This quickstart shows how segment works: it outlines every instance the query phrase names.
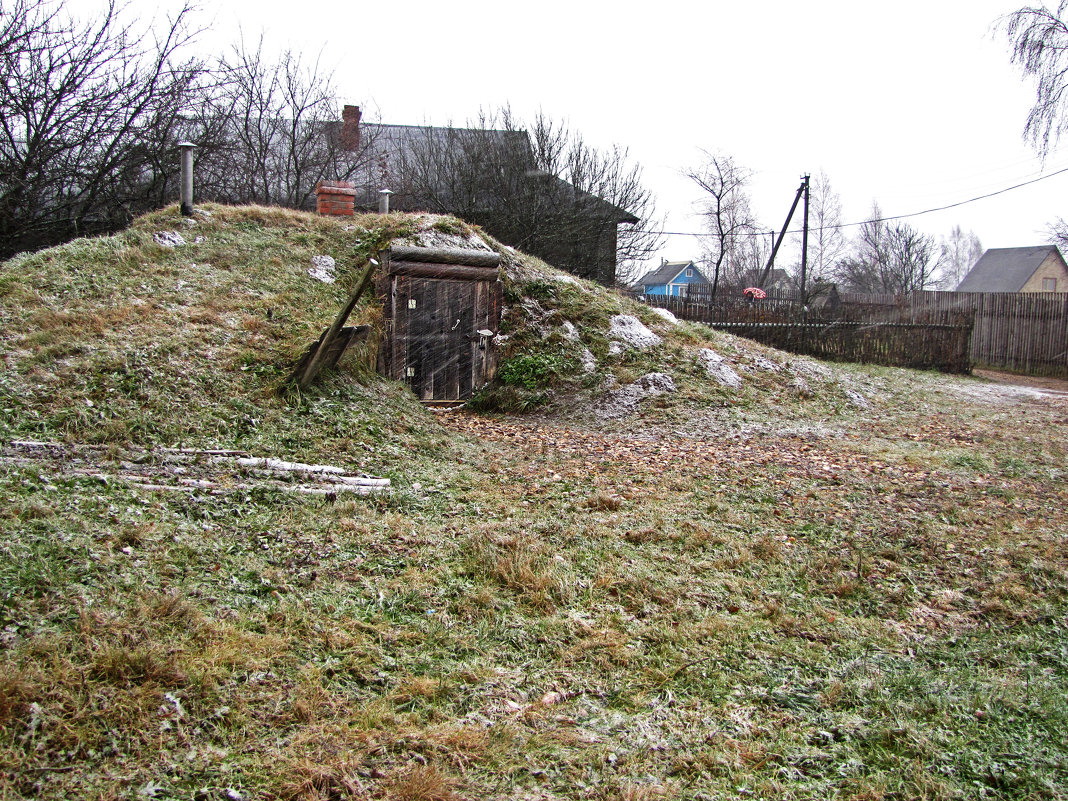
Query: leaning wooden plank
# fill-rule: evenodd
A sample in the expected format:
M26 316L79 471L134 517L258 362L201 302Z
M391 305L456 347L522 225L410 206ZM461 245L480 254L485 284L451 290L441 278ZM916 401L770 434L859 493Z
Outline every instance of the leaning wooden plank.
M324 359L323 368L328 369L335 367L342 355L354 341L365 338L369 330L369 326L350 327L346 325L341 331L332 344Z
M343 327L324 353L320 369L328 369L334 367L347 348L356 342L366 339L371 327L367 325L351 327ZM289 381L298 381L305 371L309 363L315 356L330 329L325 329L319 339L308 346L296 364L290 376Z
M316 351L298 381L298 385L302 389L308 386L317 376L325 362L332 342L344 325L366 288L378 263L373 259L369 259L368 263L360 277L355 288L346 305L338 315L332 325L322 337L319 342Z

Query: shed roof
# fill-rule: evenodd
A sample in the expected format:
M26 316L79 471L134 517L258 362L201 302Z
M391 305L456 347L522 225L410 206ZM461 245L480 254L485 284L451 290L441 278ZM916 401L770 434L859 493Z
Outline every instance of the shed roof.
M1059 251L1055 245L1040 245L1042 246L988 249L976 263L957 287L955 291L966 292L1019 292L1042 263L1054 252L1060 257Z

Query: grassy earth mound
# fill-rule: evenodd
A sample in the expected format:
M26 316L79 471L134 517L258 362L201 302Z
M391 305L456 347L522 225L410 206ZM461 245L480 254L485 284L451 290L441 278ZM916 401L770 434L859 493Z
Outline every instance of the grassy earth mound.
M1068 404L1062 396L953 377L813 362L666 317L506 248L452 218L373 214L342 221L274 209L211 207L187 224L171 208L138 220L127 232L18 257L0 266L0 495L0 797L234 799L1060 798L1068 794L1068 561L1063 523ZM284 387L292 362L335 316L367 255L392 242L492 248L502 254L507 308L499 339L501 376L469 405L484 411L431 412L373 372L373 339L305 394ZM218 461L236 453L331 465L392 479L389 494L301 495L264 482L255 469ZM369 297L354 316L373 327L381 312Z

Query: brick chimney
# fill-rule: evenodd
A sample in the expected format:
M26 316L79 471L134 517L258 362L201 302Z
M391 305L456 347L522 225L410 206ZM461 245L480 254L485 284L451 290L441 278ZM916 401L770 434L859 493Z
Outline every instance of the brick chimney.
M317 209L318 214L329 216L353 216L356 191L352 183L340 181L320 181L316 187Z
M342 115L342 127L340 135L340 144L342 149L346 151L355 151L359 149L360 141L360 129L361 111L358 106L344 105Z

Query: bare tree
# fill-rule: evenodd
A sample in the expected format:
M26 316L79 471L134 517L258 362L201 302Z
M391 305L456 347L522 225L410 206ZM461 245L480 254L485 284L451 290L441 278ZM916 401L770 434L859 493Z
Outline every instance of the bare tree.
M853 245L851 254L839 260L835 267L835 277L847 291L869 293L886 291L884 287L883 275L889 260L889 239L888 226L882 219L881 209L877 203L873 201L868 220L861 225Z
M1024 135L1044 158L1068 126L1068 116L1065 112L1068 95L1068 27L1063 18L1068 10L1068 0L1061 0L1054 12L1044 6L1025 6L999 20L999 28L1009 40L1011 47L1011 61L1020 67L1025 75L1036 80L1036 98L1026 120Z
M983 248L976 234L972 231L964 232L959 225L955 225L951 230L948 236L943 238L941 243L942 261L942 278L947 289L955 289L977 260L982 256Z
M736 163L732 157L721 153L704 152L707 160L703 166L686 174L707 194L704 206L705 223L711 236L708 261L711 266L712 278L711 296L714 298L721 280L737 277L744 270L740 249L740 244L755 238L757 226L752 214L746 188L751 172Z
M49 245L75 236L113 230L126 224L135 214L153 207L176 187L178 156L175 145L180 112L203 70L195 60L179 61L179 54L196 34L190 27L191 8L187 5L160 27L143 31L124 21L114 1L91 23L80 23L65 15L61 3L36 3L16 0L0 11L0 217L0 255Z
M729 285L751 285L757 282L771 254L774 233L761 231L755 222L740 230L733 240L728 250L728 256L724 263L722 281Z
M1046 227L1047 240L1050 244L1054 244L1063 252L1068 252L1068 222L1062 217L1058 217Z
M937 248L933 237L918 231L906 223L890 223L883 220L878 203L873 203L869 220L862 224L854 245L853 254L839 261L835 270L837 279L851 292L900 294L931 288L936 285L942 264L941 251Z
M344 180L354 175L360 164L359 155L345 150L337 134L341 113L331 73L324 71L317 60L306 64L300 54L285 49L274 62L265 58L262 37L254 49L247 48L244 42L235 45L231 53L219 59L212 72L216 80L189 125L190 135L198 144L197 163L199 196L228 203L254 203L300 207L310 204L317 183L322 180Z
M648 257L660 244L654 198L643 184L641 168L631 163L626 149L615 147L602 151L587 144L580 135L542 113L528 127L506 108L483 114L465 127L419 127L381 126L368 164L374 180L396 191L396 207L452 213L481 226L500 239L581 276L610 284L616 280L617 263L626 274L631 266Z
M890 258L887 283L895 292L904 293L934 288L941 282L939 277L942 267L942 256L933 236L920 232L906 223L898 223L889 228L889 248Z

